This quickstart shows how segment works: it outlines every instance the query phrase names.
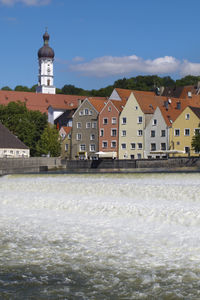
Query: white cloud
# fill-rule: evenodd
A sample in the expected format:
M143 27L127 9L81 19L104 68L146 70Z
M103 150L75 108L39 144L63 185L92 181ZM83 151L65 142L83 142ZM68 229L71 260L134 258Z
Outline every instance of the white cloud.
M52 1L50 0L0 0L0 3L4 5L10 6L14 5L18 3L22 3L28 6L38 6L47 5Z
M182 76L191 75L200 75L200 63L193 63L186 60L181 61L171 56L167 56L161 57L151 60L152 59L145 60L142 58L135 55L130 56L118 57L109 56L99 57L92 60L88 62L82 62L83 58L77 57L73 59L73 63L69 67L71 71L78 72L86 76L105 77L115 75L138 74L167 74L178 73Z
M184 60L182 64L180 72L182 76L189 75L193 75L195 76L200 75L200 63L192 63L186 60Z
M107 56L96 58L88 62L73 64L69 67L73 71L79 72L85 75L90 76L102 77L116 75L122 75L130 73L136 73L141 72L139 73L157 74L172 73L177 71L180 67L181 62L173 57L169 56L162 57L151 60L145 60L135 55L120 57Z
M75 62L79 62L84 61L84 58L79 56L77 56L73 58L74 63Z

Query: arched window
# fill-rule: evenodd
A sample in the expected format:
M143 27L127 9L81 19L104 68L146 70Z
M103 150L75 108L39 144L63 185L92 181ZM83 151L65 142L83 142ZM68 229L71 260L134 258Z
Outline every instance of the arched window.
M50 86L50 79L47 80L47 85Z

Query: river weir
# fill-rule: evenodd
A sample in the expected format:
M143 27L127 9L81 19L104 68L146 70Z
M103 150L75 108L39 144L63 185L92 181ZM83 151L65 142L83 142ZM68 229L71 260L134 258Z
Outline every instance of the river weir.
M200 299L200 173L185 174L169 174L161 173L159 174L104 174L72 175L68 174L56 175L8 175L0 178L0 299L103 299Z

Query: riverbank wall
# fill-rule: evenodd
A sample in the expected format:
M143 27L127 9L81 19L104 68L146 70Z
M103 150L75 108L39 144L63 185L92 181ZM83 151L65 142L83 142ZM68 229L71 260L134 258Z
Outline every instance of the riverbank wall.
M59 169L66 168L66 164L64 163L63 165L63 162L61 158L44 157L33 157L29 158L1 158L0 161L0 175L13 174L34 173L39 173L44 172L50 170L55 170Z
M89 172L158 172L166 172L187 171L200 172L200 157L182 157L163 159L156 159L124 160L103 159L95 160L64 160L60 158L44 157L32 157L30 158L17 158L19 159L4 158L0 159L0 175L13 174L39 173L52 172L80 173Z

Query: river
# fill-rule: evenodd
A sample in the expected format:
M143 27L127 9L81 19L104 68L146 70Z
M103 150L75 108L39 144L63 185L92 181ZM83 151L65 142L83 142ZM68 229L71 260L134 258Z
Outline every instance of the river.
M0 177L0 299L73 299L113 300L134 299L200 299L200 174L166 174L104 174L72 175L68 174L52 175L12 175Z

